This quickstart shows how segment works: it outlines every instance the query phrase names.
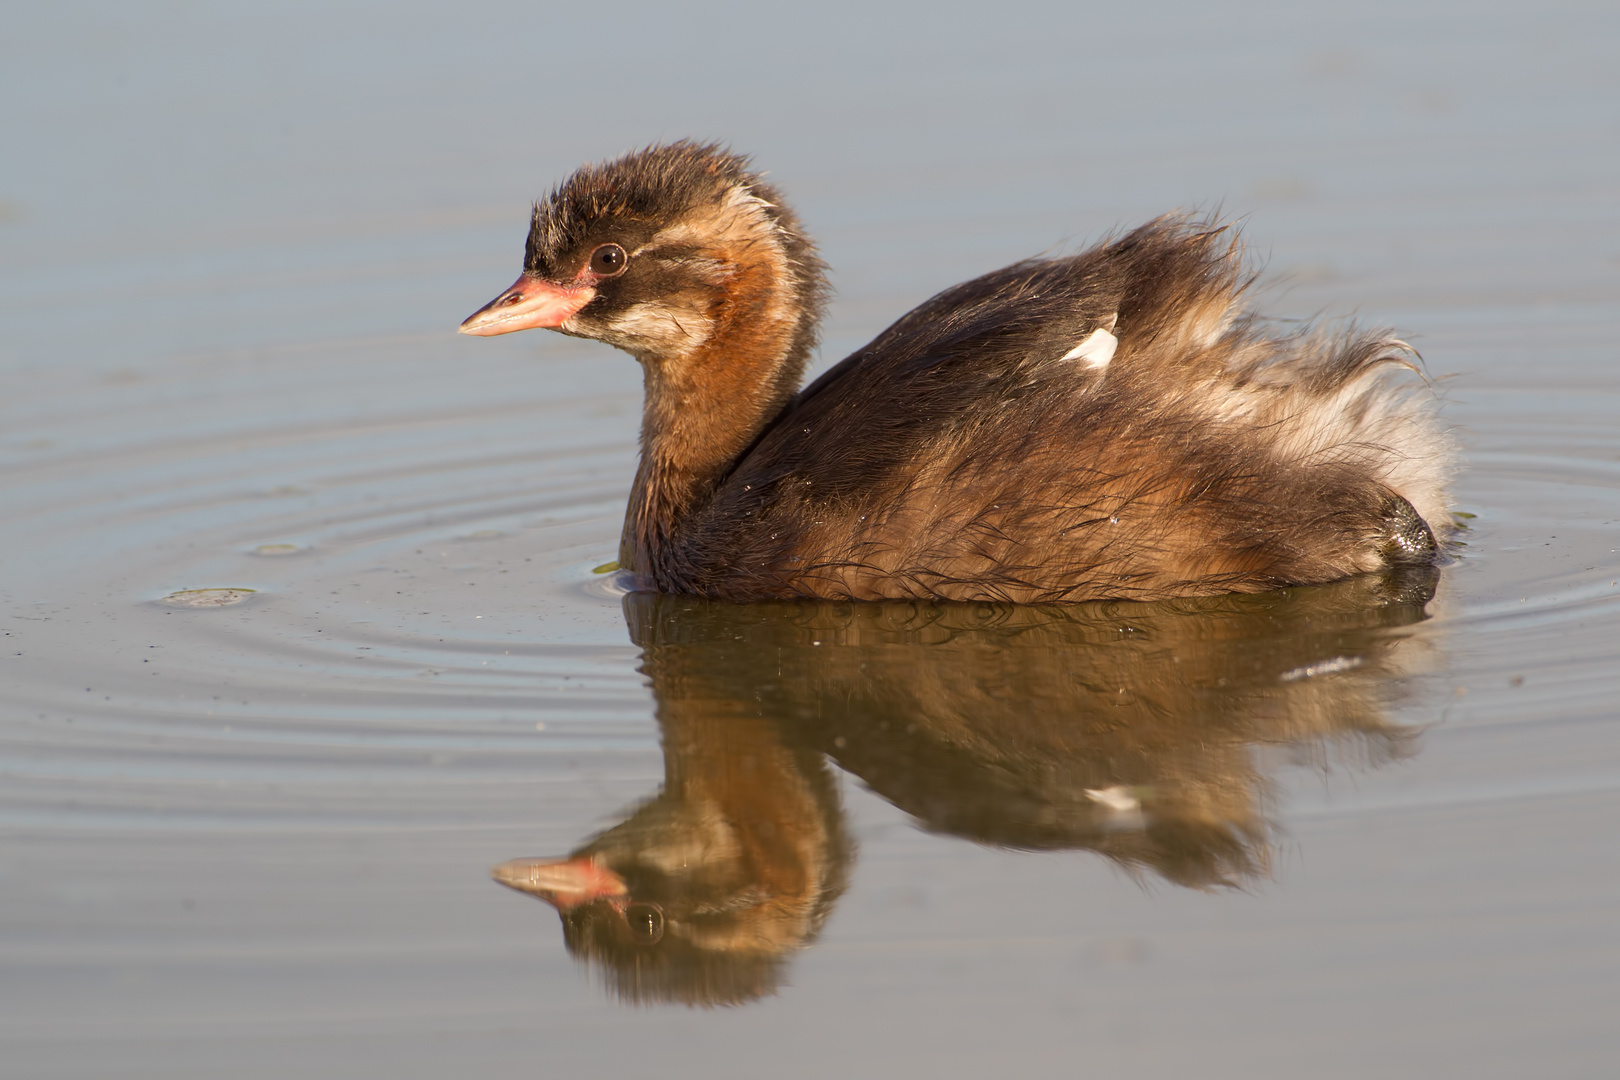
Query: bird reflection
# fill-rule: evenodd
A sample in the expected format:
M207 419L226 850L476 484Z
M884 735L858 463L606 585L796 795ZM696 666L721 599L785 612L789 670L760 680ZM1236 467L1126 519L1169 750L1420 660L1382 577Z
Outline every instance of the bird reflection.
M1369 768L1412 752L1411 730L1391 723L1387 710L1422 663L1429 639L1403 630L1424 619L1436 572L1423 568L1280 592L1151 603L1101 603L1059 607L965 604L790 602L740 606L688 597L630 594L623 608L656 700L667 769L663 789L622 821L561 859L517 859L494 868L497 881L548 900L561 914L568 951L601 971L612 990L628 1001L734 1005L774 991L787 957L813 940L845 885L853 854L829 760L932 831L1009 849L1094 851L1131 870L1197 888L1238 885L1268 869L1272 833L1268 773L1285 760L1343 760Z

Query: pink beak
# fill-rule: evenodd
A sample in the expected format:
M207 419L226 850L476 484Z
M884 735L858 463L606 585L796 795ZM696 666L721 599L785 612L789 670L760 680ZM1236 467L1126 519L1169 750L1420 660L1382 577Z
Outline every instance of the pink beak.
M537 896L563 911L592 900L627 895L628 889L624 880L608 868L588 856L571 859L526 858L510 860L494 867L490 873L496 881L511 888Z
M589 286L568 288L525 274L498 297L466 319L459 328L461 333L476 336L494 336L532 328L558 328L595 297L595 289Z

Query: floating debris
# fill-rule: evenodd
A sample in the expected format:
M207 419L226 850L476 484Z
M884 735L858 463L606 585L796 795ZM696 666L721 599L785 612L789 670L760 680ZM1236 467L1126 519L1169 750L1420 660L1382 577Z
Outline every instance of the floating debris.
M276 557L297 554L304 550L299 545L290 543L268 543L256 546L252 549L252 553L259 556Z
M604 563L592 568L591 573L597 575L611 573L617 571L620 567L620 563L617 560Z
M242 603L255 593L255 589L233 588L211 588L180 590L163 597L160 602L170 606L192 608L224 607Z

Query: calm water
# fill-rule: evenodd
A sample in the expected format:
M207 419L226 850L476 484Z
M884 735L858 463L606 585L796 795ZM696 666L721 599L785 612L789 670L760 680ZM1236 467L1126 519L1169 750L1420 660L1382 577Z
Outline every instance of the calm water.
M1610 5L1385 4L1311 13L1283 4L1198 5L822 8L812 17L720 5L684 10L487 4L465 14L357 4L262 15L243 5L87 5L8 13L0 45L0 632L0 1074L7 1077L436 1076L518 1068L543 1075L782 1076L1608 1076L1620 1051L1620 844L1620 64L1620 14ZM1468 545L1437 580L1367 581L1237 600L1065 610L795 605L742 609L618 594L592 568L612 557L634 455L640 379L628 357L551 334L464 340L452 328L516 273L528 201L582 160L689 133L755 152L820 240L838 286L822 362L834 361L941 286L1034 252L1077 244L1176 206L1223 204L1268 270L1261 304L1285 316L1353 315L1408 335L1441 383L1468 459L1456 488ZM489 879L496 863L586 851L691 871L647 878L670 924L575 926L570 953L556 912Z

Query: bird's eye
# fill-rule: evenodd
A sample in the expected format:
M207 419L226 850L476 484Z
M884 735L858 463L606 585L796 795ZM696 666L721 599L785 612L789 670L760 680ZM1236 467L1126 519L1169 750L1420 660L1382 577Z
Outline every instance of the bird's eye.
M649 945L657 943L663 936L666 919L658 905L649 903L632 903L624 910L624 917L632 938L638 944Z
M591 272L603 277L615 276L623 271L628 263L628 254L619 244L609 243L597 247L590 256L589 267Z

